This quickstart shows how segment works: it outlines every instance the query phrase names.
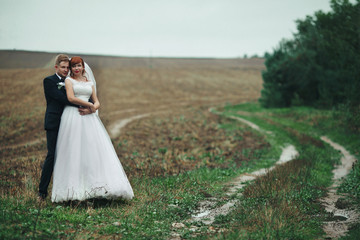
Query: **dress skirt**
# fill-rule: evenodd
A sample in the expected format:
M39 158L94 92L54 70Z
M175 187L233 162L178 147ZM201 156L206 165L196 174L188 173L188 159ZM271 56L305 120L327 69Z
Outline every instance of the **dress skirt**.
M106 130L97 114L80 115L77 107L66 106L63 112L60 125L55 157L52 194L51 201L58 202L73 200L83 200L93 198L115 199L119 198L130 199L134 196L132 188L115 151L110 138Z

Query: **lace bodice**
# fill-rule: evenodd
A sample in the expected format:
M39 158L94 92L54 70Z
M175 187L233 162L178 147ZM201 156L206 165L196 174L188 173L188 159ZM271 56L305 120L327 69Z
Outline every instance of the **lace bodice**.
M92 93L92 89L93 83L89 81L87 82L81 82L73 79L69 77L69 78L73 85L73 88L75 97L79 98L85 101L88 101Z

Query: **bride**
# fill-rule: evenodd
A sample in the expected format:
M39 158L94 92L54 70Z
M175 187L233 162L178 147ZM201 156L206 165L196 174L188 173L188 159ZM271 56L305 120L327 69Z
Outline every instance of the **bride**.
M77 107L70 106L66 106L62 115L56 149L52 193L51 202L59 202L71 200L83 200L91 198L99 198L114 199L118 198L131 199L135 195L115 151L109 136L99 117L95 112L100 106L99 100L96 95L95 81L90 68L85 74L85 67L83 59L79 57L73 57L70 61L70 77L66 78L65 85L68 100L75 105L85 106L91 109L94 114L80 115ZM93 103L87 101L91 97Z

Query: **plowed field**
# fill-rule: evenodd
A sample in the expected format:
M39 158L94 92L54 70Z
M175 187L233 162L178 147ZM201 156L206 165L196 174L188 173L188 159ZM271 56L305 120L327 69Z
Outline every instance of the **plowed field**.
M160 175L177 173L206 165L210 167L214 165L227 167L227 158L235 159L238 165L247 160L258 149L266 147L262 137L255 135L246 129L233 131L225 130L218 126L229 121L210 114L207 108L232 103L239 103L247 101L255 101L259 98L262 85L261 72L264 68L262 59L177 59L155 58L122 58L99 56L83 56L92 68L97 81L98 96L101 103L100 116L111 136L117 152L130 178L139 174ZM11 66L0 66L0 112L1 118L0 153L1 189L3 193L15 192L31 181L36 187L40 172L40 165L46 154L46 143L43 122L46 104L43 92L42 81L44 77L53 73L53 55L31 53L33 58L27 54L25 59L33 59L27 67L27 61L16 61L16 56L0 51L1 59L11 58ZM131 121L118 132L113 131L119 121L137 116L143 116ZM46 56L49 61L44 63ZM218 161L219 156L224 160Z

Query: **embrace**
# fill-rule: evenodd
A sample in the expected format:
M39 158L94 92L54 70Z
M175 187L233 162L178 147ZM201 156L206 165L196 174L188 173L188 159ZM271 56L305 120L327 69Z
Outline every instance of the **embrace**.
M45 126L48 152L43 167L39 187L39 198L43 200L47 197L49 184L53 173L53 185L51 197L51 202L59 202L73 200L81 200L97 198L115 199L119 198L130 199L134 196L132 188L114 149L111 140L96 111L100 106L96 93L96 86L95 79L90 68L79 56L70 58L63 54L56 56L55 65L55 74L44 79L43 84L47 107L45 115Z

